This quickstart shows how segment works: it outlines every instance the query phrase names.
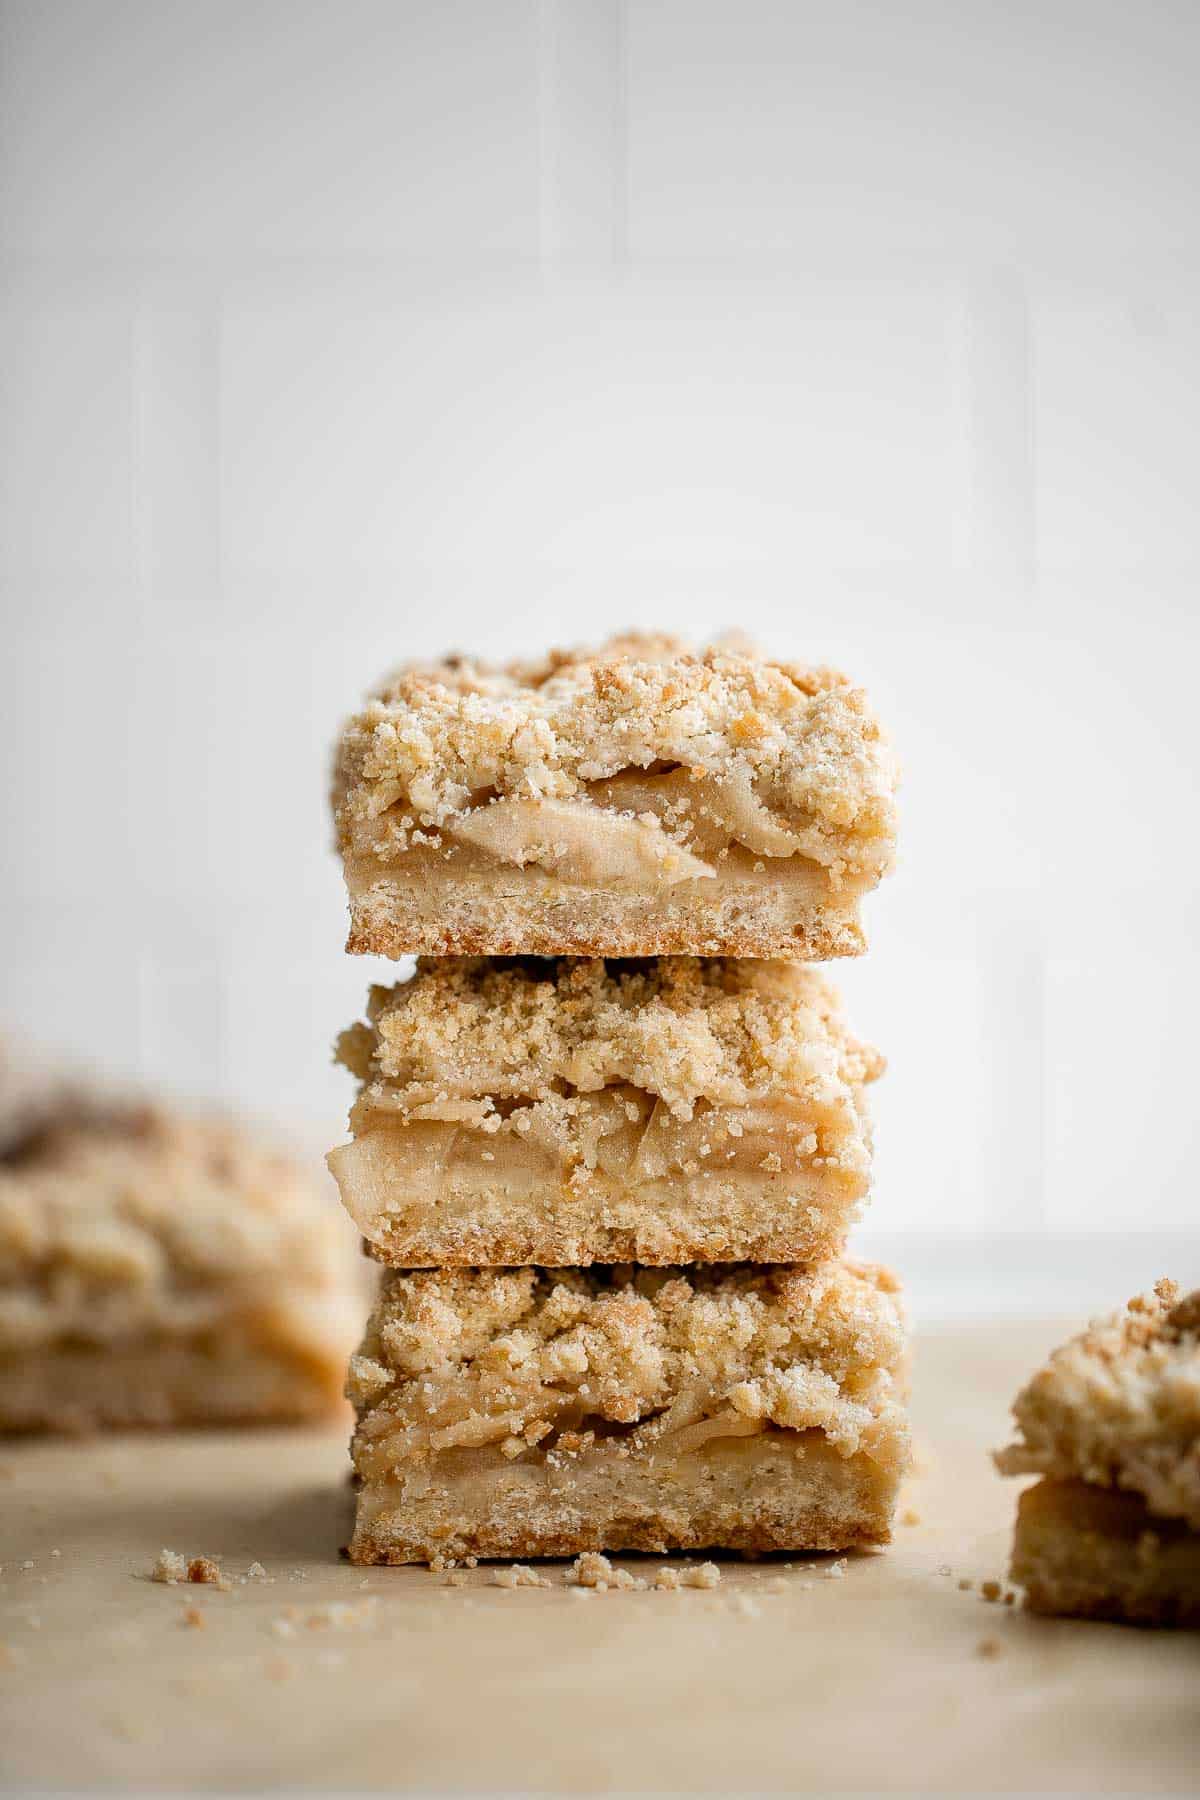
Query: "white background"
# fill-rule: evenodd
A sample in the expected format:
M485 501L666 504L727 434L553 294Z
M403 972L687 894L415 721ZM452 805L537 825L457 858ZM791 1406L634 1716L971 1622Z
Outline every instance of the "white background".
M6 780L0 931L0 1019L7 1028L174 1091L277 1117L315 1145L338 1138L349 1093L327 1047L386 966L343 957L344 908L324 809L328 745L361 690L397 660L458 645L504 656L642 623L703 634L734 623L782 654L837 661L868 684L905 761L903 868L870 902L871 955L840 973L858 1023L891 1057L877 1097L878 1189L867 1239L970 1306L1029 1307L1070 1288L1100 1305L1169 1267L1197 1277L1198 723L1200 424L1200 7L1178 2L815 4L779 0L259 0L0 0L0 727Z

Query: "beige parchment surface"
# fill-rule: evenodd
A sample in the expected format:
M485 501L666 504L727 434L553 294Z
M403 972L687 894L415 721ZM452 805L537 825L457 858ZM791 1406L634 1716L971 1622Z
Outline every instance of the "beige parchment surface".
M839 1578L829 1558L726 1563L716 1591L576 1594L562 1585L563 1564L544 1564L552 1589L505 1591L481 1568L460 1589L423 1570L357 1570L337 1559L350 1522L343 1429L0 1446L0 1780L7 1789L602 1791L1193 1792L1200 1761L1200 1636L1036 1620L980 1598L979 1581L1003 1575L1016 1488L993 1475L985 1451L1005 1439L1007 1403L1036 1358L1067 1330L1062 1324L934 1332L919 1343L914 1402L920 1465L904 1501L917 1514L886 1553L853 1557ZM222 1557L232 1591L153 1585L147 1575L161 1546ZM624 1566L649 1575L664 1559L624 1558ZM270 1580L237 1580L256 1559Z

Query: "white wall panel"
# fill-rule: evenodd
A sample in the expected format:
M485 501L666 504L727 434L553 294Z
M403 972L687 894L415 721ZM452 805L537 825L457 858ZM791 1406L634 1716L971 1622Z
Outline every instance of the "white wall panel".
M1200 144L1194 84L1200 53L1200 14L1183 0L1132 10L1120 0L1058 0L1051 6L978 0L919 0L901 7L854 0L837 5L769 0L635 0L629 9L630 250L635 257L727 258L731 255L876 258L905 253L989 261L1122 254L1134 249L1174 247L1194 235L1194 175Z
M50 0L12 0L4 9L0 89L5 151L0 171L0 249L19 255L194 258L529 253L537 247L537 9L531 0L344 0L336 5L247 5L238 0Z

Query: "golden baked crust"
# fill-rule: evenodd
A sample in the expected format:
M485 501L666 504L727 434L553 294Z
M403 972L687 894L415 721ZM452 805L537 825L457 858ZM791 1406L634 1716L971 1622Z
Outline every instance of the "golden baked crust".
M0 1161L0 1430L84 1429L94 1425L313 1415L334 1406L344 1357L353 1339L361 1289L335 1209L297 1166L228 1123L181 1118L151 1107L114 1106L82 1114L63 1112Z
M882 1057L849 1033L834 991L817 972L792 964L689 958L632 963L560 959L422 959L412 980L371 994L370 1023L343 1033L338 1054L363 1084L350 1118L355 1141L329 1157L348 1210L377 1256L400 1266L635 1261L654 1264L699 1260L806 1261L838 1250L870 1181L870 1144L862 1087L882 1071Z
M1022 1441L996 1454L997 1466L1007 1475L1034 1473L1133 1491L1143 1497L1151 1513L1165 1519L1182 1518L1194 1529L1200 1528L1200 1290L1185 1297L1174 1283L1163 1279L1151 1294L1131 1300L1124 1312L1095 1324L1057 1350L1017 1397L1013 1409Z
M833 1262L808 1271L780 1267L388 1272L361 1348L351 1362L347 1391L359 1414L352 1455L362 1485L352 1556L358 1560L425 1561L437 1555L574 1554L583 1549L733 1546L830 1548L887 1536L894 1496L908 1456L903 1391L905 1336L894 1280L884 1271Z
M338 748L333 805L352 904L350 948L399 955L408 951L641 955L696 950L730 954L852 955L861 945L856 900L890 868L894 847L895 761L861 690L837 674L714 647L696 654L675 639L622 637L593 652L556 653L541 663L492 668L462 658L401 670L346 724Z
M1045 1478L1020 1497L1010 1574L1013 1581L1024 1587L1026 1607L1036 1613L1110 1620L1146 1626L1200 1626L1200 1536L1177 1521L1165 1521L1151 1514L1139 1496L1081 1483Z

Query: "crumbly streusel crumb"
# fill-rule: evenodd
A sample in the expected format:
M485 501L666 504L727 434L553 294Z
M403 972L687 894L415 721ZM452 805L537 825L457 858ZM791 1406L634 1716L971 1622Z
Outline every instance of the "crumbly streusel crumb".
M687 1567L680 1571L680 1586L701 1589L713 1589L720 1585L722 1577L719 1567L710 1560L700 1564Z
M693 1266L686 1270L613 1269L387 1271L359 1356L351 1360L347 1391L361 1412L355 1455L360 1474L372 1475L378 1439L386 1462L519 1437L532 1448L571 1411L638 1428L640 1442L686 1428L699 1443L714 1430L705 1417L719 1418L724 1434L751 1435L773 1424L798 1431L818 1429L845 1456L864 1449L888 1464L904 1452L907 1437L897 1430L899 1393L892 1389L904 1355L904 1326L890 1275L878 1269L831 1261L813 1269ZM547 1453L560 1463L584 1446L579 1430L564 1424Z
M186 1579L189 1583L214 1586L221 1591L230 1591L231 1585L216 1560L207 1556L194 1557L188 1562Z
M1036 1473L1139 1492L1156 1516L1186 1519L1193 1529L1200 1529L1200 1289L1184 1297L1174 1282L1162 1279L1151 1294L1132 1299L1124 1312L1094 1323L1055 1352L1017 1397L1013 1410L1022 1441L996 1454L997 1465L1004 1474Z
M509 1566L493 1570L490 1577L491 1585L507 1589L526 1588L549 1588L552 1584L547 1578L528 1565L515 1563Z
M186 1557L175 1551L165 1548L160 1551L151 1571L151 1579L158 1583L175 1584L186 1580L188 1575L188 1563Z
M605 1589L612 1584L615 1572L612 1562L601 1553L585 1552L579 1555L568 1569L564 1579L568 1586Z
M667 763L698 784L710 776L767 792L791 823L801 828L806 854L852 866L885 865L890 852L896 778L895 760L862 691L836 672L771 661L715 647L696 654L679 640L625 635L591 652L555 652L540 663L495 668L461 657L400 670L344 728L339 747L334 804L343 845L390 811L390 829L400 842L427 843L484 797L564 802L592 784Z
M463 1102L481 1101L477 1123L494 1114L496 1101L542 1100L566 1086L583 1094L623 1083L661 1097L677 1117L690 1118L697 1100L736 1106L772 1094L831 1086L858 1087L882 1073L883 1057L848 1033L835 989L815 970L794 964L725 958L676 957L637 963L618 959L419 958L415 977L394 987L372 989L369 1026L352 1027L339 1041L339 1057L363 1082L366 1099L402 1116L463 1118Z

